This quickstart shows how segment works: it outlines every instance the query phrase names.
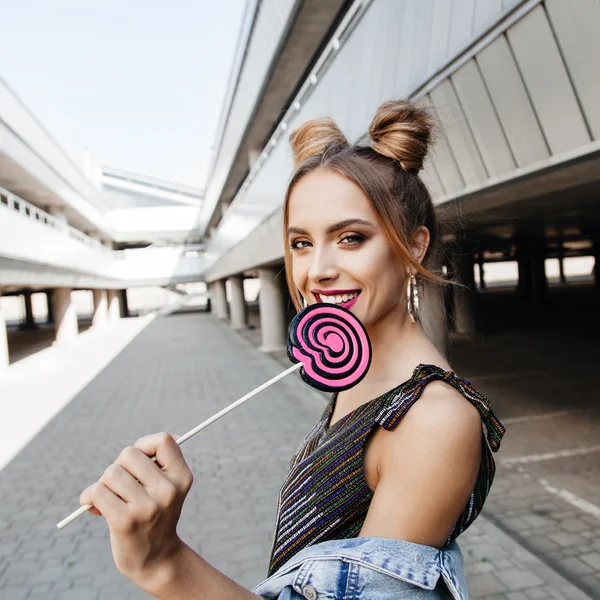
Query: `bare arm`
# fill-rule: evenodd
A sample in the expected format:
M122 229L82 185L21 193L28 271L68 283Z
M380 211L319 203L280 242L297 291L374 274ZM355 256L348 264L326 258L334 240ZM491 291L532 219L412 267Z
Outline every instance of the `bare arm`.
M386 432L378 466L379 480L360 536L378 536L398 539L441 548L465 506L473 489L479 468L481 452L482 425L478 410L457 392L444 383L432 382L427 387L422 396L393 431Z
M169 564L165 564L163 572L158 574L151 593L160 600L250 600L263 599L241 586L212 566L187 545L182 542L180 551Z
M117 568L145 591L162 600L246 600L260 598L237 584L204 560L178 537L176 529L184 500L192 485L193 477L175 440L166 432L138 439L134 446L124 449L115 462L108 467L99 481L86 489L81 495L81 504L93 504L92 513L106 518L109 527L112 551ZM156 464L148 457L156 455Z

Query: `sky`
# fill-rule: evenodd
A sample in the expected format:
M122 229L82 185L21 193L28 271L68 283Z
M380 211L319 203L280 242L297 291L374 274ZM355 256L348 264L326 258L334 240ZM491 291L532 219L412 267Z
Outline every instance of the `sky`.
M0 0L0 75L36 116L77 165L83 167L83 149L90 148L93 162L202 188L206 184L215 137L239 33L246 0Z

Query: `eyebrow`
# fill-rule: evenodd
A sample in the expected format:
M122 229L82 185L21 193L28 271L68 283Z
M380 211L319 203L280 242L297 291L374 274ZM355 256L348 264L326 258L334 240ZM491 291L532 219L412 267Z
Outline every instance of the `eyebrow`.
M364 225L375 229L375 225L368 221L361 219L355 218L353 219L348 219L337 223L330 226L326 229L326 234L334 233L351 225ZM288 227L288 235L293 233L300 234L308 234L308 232L303 229L295 227Z

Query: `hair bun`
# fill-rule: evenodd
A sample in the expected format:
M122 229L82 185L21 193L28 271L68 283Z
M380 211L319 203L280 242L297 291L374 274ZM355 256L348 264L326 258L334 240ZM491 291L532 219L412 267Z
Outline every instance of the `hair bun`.
M307 121L297 129L291 133L289 139L294 155L294 164L297 165L310 157L323 153L328 147L343 145L348 145L347 139L339 128L331 118L324 117Z
M397 161L401 167L408 171L416 174L421 170L429 147L433 125L433 120L425 109L419 107L408 101L388 101L381 105L373 118L369 128L369 135L372 141L371 147L380 154Z

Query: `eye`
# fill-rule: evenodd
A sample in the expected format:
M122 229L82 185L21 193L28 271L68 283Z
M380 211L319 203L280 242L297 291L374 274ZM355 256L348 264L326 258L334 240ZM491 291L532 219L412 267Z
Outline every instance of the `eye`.
M346 244L344 245L357 246L364 242L366 238L363 236L359 234L353 234L343 237L341 241L346 242Z
M310 243L305 240L296 240L292 242L291 241L290 246L289 245L290 250L300 250L305 248L307 246L298 246L298 244L306 244Z

